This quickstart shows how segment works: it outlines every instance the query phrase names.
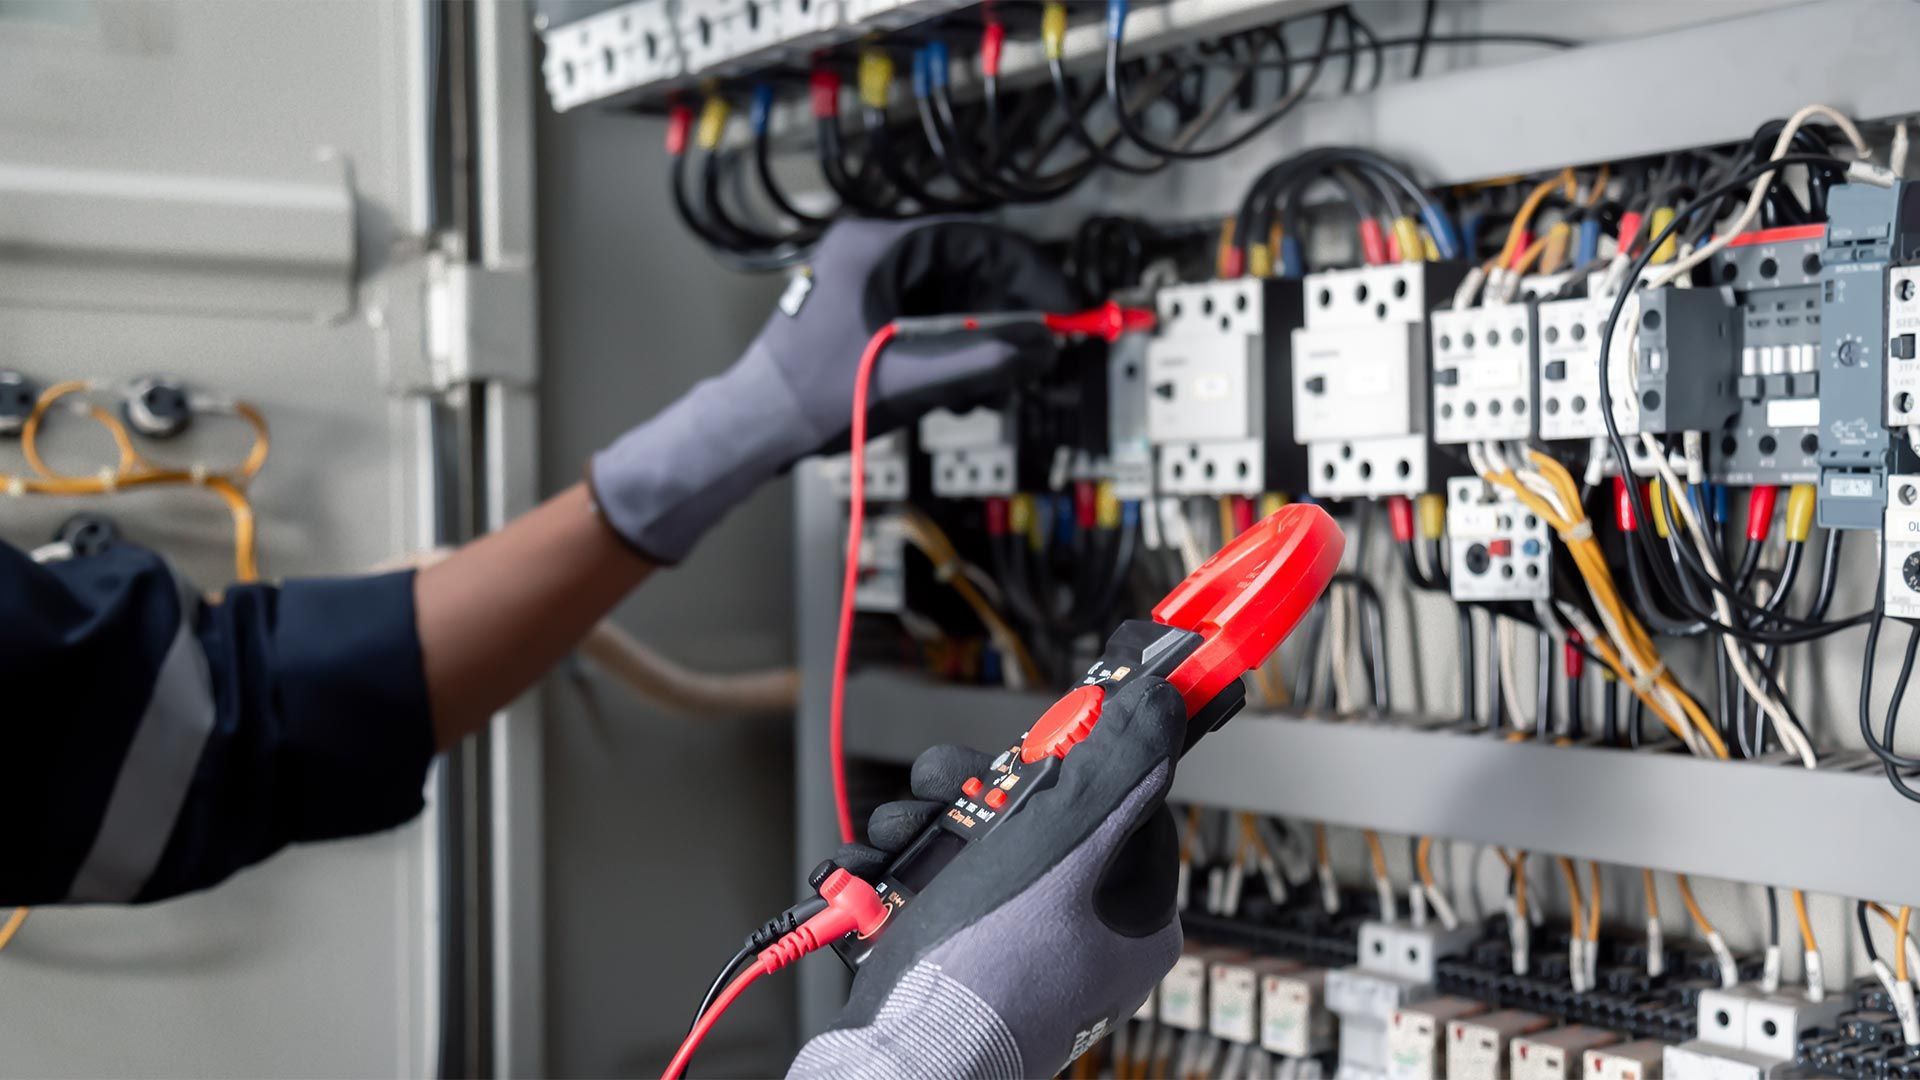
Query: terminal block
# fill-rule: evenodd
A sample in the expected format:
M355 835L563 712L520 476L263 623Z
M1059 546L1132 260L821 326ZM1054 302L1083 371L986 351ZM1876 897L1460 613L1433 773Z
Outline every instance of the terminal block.
M1329 1011L1338 1017L1338 1041L1341 1076L1385 1076L1389 1060L1389 1022L1395 1012L1435 996L1432 986L1395 976L1355 967L1329 971L1326 982L1326 1001Z
M1125 334L1112 344L1108 357L1108 446L1110 469L1116 497L1125 500L1146 500L1153 496L1155 457L1147 426L1146 359L1151 338L1143 334Z
M1666 1044L1656 1040L1638 1040L1633 1042L1610 1045L1591 1050L1587 1053L1583 1072L1584 1080L1658 1080L1661 1076Z
M1549 526L1509 493L1475 477L1460 477L1447 482L1447 531L1451 568L1449 583L1452 597L1460 601L1529 601L1549 598L1551 590Z
M1813 225L1763 230L1738 236L1712 263L1714 280L1732 291L1741 326L1737 394L1740 410L1732 425L1721 433L1710 461L1710 475L1717 482L1741 485L1811 483L1817 482L1820 417L1819 380L1821 337L1820 298L1821 252L1825 244L1825 227Z
M1261 1041L1264 1022L1263 993L1268 979L1290 975L1303 970L1298 962L1270 957L1250 957L1243 960L1222 960L1213 965L1210 978L1208 1031L1217 1038L1240 1045L1258 1045Z
M909 488L909 458L905 433L897 431L870 439L867 443L864 461L864 493L868 502L900 501L907 499ZM822 459L829 486L839 499L851 498L851 456L843 453Z
M1419 494L1434 490L1455 468L1431 443L1427 315L1457 285L1463 270L1448 263L1387 265L1313 274L1305 278L1305 325L1293 333L1292 397L1295 438L1308 447L1308 493L1324 498L1361 498Z
M1018 457L1013 421L1006 411L978 406L959 414L943 408L932 410L919 421L919 445L932 456L930 485L934 495L944 498L975 498L1013 495L1019 488Z
M1306 1058L1326 1052L1334 1046L1335 1030L1334 1017L1325 1004L1326 969L1300 966L1290 971L1269 971L1262 974L1260 990L1260 1044L1266 1051L1296 1058Z
M1908 457L1903 441L1891 439L1886 427L1888 380L1888 269L1893 262L1920 257L1920 188L1903 182L1886 189L1860 184L1837 185L1829 194L1827 239L1821 258L1820 444L1817 519L1822 528L1877 529L1886 503L1886 483L1889 472L1914 472L1901 459Z
M1523 303L1433 313L1431 321L1433 424L1434 441L1443 444L1529 439L1537 432L1537 379L1534 306Z
M1920 619L1920 475L1897 475L1888 480L1889 495L1883 517L1884 569L1884 595L1885 615L1897 618Z
M1145 427L1148 440L1159 449L1158 481L1161 492L1178 495L1252 495L1271 490L1299 491L1306 485L1306 453L1294 439L1294 417L1287 395L1292 382L1294 333L1302 322L1300 282L1280 280L1233 279L1170 287L1157 294L1159 331L1145 346Z

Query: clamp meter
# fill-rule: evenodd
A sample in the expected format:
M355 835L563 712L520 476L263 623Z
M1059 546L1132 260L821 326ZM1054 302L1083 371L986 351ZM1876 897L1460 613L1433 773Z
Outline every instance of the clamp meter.
M1338 567L1345 539L1331 517L1316 505L1292 504L1281 508L1230 542L1171 591L1152 611L1152 618L1128 620L1116 628L1103 653L1076 686L1056 702L981 776L966 780L961 795L898 856L874 888L890 911L903 908L967 847L1022 810L1034 794L1056 783L1064 757L1091 733L1110 694L1141 675L1162 677L1181 695L1189 720L1181 755L1245 706L1244 673L1262 664L1326 590ZM879 935L841 938L833 947L850 967L857 967L876 945Z

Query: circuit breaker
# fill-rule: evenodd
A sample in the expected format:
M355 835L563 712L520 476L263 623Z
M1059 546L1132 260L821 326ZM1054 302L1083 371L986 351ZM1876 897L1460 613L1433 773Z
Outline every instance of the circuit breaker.
M1542 303L1537 310L1537 327L1540 407L1539 435L1546 440L1584 440L1602 436L1606 431L1600 411L1605 405L1599 381L1599 350L1602 332L1613 303L1610 299L1574 299ZM1618 394L1628 381L1626 371L1611 371L1619 400L1614 417L1623 436L1639 433L1638 415L1631 396Z
M1305 484L1306 455L1293 438L1293 418L1285 396L1291 380L1293 331L1301 325L1301 284L1283 280L1234 279L1168 287L1158 294L1159 333L1145 346L1145 427L1148 440L1159 449L1158 482L1162 493L1178 495L1253 495L1270 490L1299 491Z
M1452 571L1448 580L1454 600L1481 602L1546 600L1551 595L1550 547L1547 524L1511 494L1475 477L1460 477L1447 482L1447 534Z
M1740 323L1735 320L1729 295L1717 289L1664 287L1639 293L1636 331L1632 394L1638 408L1640 430L1649 434L1695 431L1712 432L1722 430L1740 409L1736 395ZM1624 318L1616 333L1629 332Z
M1378 497L1426 493L1452 470L1431 442L1427 316L1434 305L1457 285L1463 270L1448 263L1386 265L1311 274L1305 278L1305 325L1293 334L1292 394L1295 438L1308 447L1309 494L1330 498Z
M1888 268L1893 261L1920 253L1920 189L1898 181L1890 189L1861 184L1838 185L1829 193L1827 240L1821 258L1820 448L1817 520L1825 528L1868 529L1879 527L1886 502L1886 474L1903 471L1899 458L1906 456L1901 443L1890 438L1886 427L1888 382L1887 366Z
M1147 395L1146 384L1147 356L1152 338L1144 334L1125 334L1110 346L1108 358L1108 454L1115 496L1123 500L1146 500L1153 495L1155 458L1147 427Z
M864 457L864 494L868 502L905 501L909 492L909 460L906 432L894 431L868 440ZM823 459L828 485L839 499L851 498L851 456L843 453Z
M931 488L934 495L944 498L971 498L1009 496L1018 491L1017 446L1011 414L1003 410L979 407L958 413L938 407L921 418L918 430L920 447L931 456Z
M1534 305L1519 303L1433 313L1431 320L1433 423L1434 441L1443 444L1529 439L1536 433L1537 416L1536 343Z
M1893 434L1896 442L1905 437L1905 430L1920 426L1920 266L1902 266L1890 270L1887 299L1887 345L1885 411L1885 425Z
M1812 225L1763 230L1738 236L1711 264L1713 280L1732 290L1741 327L1737 396L1740 410L1732 425L1720 433L1709 460L1711 478L1716 482L1740 485L1814 483L1818 480L1821 251L1825 244L1825 227Z
M1920 619L1920 475L1898 475L1888 479L1889 496L1883 520L1885 613L1890 617Z

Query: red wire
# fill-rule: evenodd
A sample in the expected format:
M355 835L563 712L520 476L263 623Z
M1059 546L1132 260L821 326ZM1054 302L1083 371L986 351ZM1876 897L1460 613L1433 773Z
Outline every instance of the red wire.
M859 570L860 535L864 524L864 467L869 389L872 373L882 353L898 332L897 325L890 323L880 328L867 343L854 378L850 439L850 495L848 519L848 539L831 686L829 747L836 812L841 841L850 844L855 838L845 772L844 747L845 694Z
M702 1014L662 1074L662 1080L675 1080L682 1075L692 1056L716 1022L745 988L770 970L764 959L757 961L741 972L721 993L706 1012Z

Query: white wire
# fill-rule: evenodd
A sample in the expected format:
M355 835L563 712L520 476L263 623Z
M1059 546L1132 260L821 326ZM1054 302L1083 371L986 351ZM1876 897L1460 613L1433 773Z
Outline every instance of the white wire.
M1817 757L1804 732L1774 696L1761 683L1751 670L1739 645L1731 636L1718 635L1737 677L1748 694L1755 699L1772 722L1783 746L1798 757L1807 768L1817 767ZM1699 554L1711 579L1717 584L1722 580L1714 565L1712 551L1706 540L1705 530L1691 501L1685 496L1686 488L1659 449L1657 438L1643 434L1642 439L1662 476L1675 496L1667 502L1678 507L1689 539ZM1717 590L1711 590L1716 613L1721 622L1732 624L1731 608L1725 597Z
M1356 698L1349 666L1348 618L1347 601L1350 590L1340 586L1328 597L1331 608L1329 635L1331 639L1331 663L1335 694L1335 710L1338 715L1347 715L1354 711Z
M1528 716L1519 695L1515 656L1517 646L1511 620L1497 617L1497 638L1499 665L1501 676L1501 697L1515 729L1521 731L1532 731L1536 719Z
M74 558L74 551L70 543L66 541L54 541L31 550L28 554L34 562L43 564L51 562L68 560Z

